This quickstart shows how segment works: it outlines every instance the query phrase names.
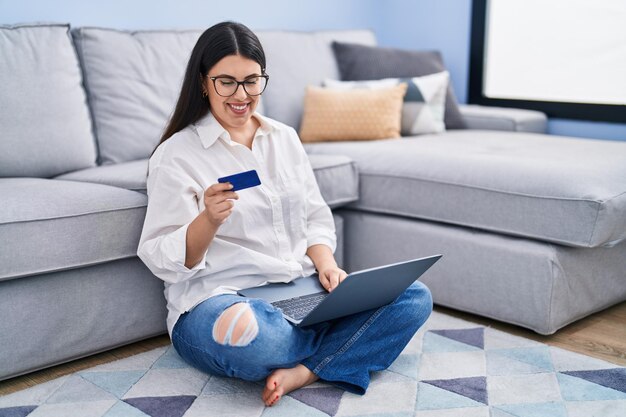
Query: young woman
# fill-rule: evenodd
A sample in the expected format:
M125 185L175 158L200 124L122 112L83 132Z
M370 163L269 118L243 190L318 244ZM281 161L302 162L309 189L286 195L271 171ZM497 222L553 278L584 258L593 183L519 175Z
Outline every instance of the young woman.
M148 188L149 204L137 254L154 274L164 281L168 312L167 326L175 349L190 364L211 374L266 381L262 397L266 405L271 406L285 394L319 379L361 395L368 388L370 371L386 369L400 353L432 311L432 302L429 290L421 283L414 283L391 305L305 328L294 327L282 317L281 312L264 301L236 296L236 290L272 282L286 282L318 272L321 284L330 292L347 276L332 257L336 242L333 218L321 195L306 154L294 129L254 112L268 81L265 56L258 38L244 25L223 21L202 33L192 52L174 114L149 162ZM235 193L229 184L217 183L217 178L253 169L258 172L262 185Z

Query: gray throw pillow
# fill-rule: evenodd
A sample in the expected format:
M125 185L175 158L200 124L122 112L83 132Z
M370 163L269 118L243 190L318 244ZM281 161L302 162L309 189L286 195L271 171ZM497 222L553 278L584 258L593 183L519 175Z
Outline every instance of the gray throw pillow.
M385 78L408 78L428 75L441 72L446 70L440 53L436 51L414 51L390 48L376 47L350 43L333 42L332 47L337 62L341 80L350 81L374 80ZM449 84L446 96L444 122L447 129L461 129L466 127L450 84Z

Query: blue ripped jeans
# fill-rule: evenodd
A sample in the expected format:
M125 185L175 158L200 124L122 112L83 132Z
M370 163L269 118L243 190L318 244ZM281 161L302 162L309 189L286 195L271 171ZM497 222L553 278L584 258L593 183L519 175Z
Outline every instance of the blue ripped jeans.
M251 381L264 380L274 369L291 368L302 363L322 380L356 394L364 394L369 384L370 372L386 369L397 357L429 316L432 310L432 300L430 292L424 284L417 282L412 285L392 303L386 306L304 328L295 327L283 318L280 311L263 300L246 298L233 295L220 295L208 299L180 317L172 332L173 345L182 358L198 369L214 375L235 377ZM222 343L232 335L232 328L228 329L228 338L215 341L214 326L221 314L229 307L241 302L249 304L259 329L251 339L248 327L241 339L249 339L242 345Z

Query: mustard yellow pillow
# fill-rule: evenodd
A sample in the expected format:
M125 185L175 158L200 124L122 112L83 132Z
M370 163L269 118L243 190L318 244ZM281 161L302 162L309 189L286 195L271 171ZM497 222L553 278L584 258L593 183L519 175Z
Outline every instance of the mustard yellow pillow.
M382 139L400 136L403 99L407 89L407 83L402 83L392 87L373 90L360 89L356 90L335 90L311 86L307 88L304 104L304 111L299 135L303 142Z

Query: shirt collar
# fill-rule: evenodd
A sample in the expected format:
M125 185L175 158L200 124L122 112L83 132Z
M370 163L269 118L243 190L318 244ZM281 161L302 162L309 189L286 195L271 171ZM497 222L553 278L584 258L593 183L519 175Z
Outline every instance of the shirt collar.
M230 141L230 137L228 133L209 110L208 114L193 124L198 134L202 144L205 149L210 147L220 138L227 141ZM253 116L259 121L260 125L259 129L257 131L256 136L269 136L273 131L278 129L278 125L276 121L254 112Z

